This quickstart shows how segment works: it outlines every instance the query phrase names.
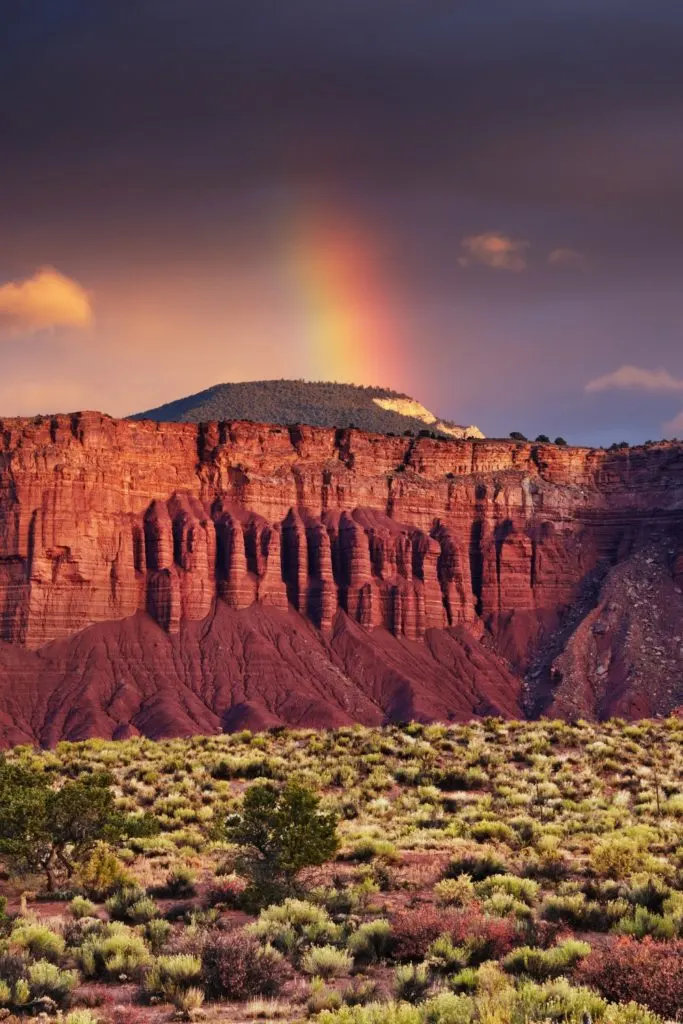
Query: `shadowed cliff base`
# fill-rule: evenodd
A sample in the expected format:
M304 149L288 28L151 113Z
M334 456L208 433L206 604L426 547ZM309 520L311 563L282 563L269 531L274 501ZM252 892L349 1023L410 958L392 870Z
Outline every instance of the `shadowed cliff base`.
M120 738L139 734L155 738L248 728L256 730L283 725L326 728L357 723L372 725L413 720L457 721L480 715L520 716L520 683L494 653L487 651L462 628L428 631L423 644L396 638L383 629L367 632L340 610L326 635L319 632L299 614L256 605L238 612L218 601L209 617L200 622L183 622L177 635L169 635L144 612L122 621L96 625L66 640L54 642L35 652L0 643L0 744L33 743L50 746L62 739L79 740L93 736Z

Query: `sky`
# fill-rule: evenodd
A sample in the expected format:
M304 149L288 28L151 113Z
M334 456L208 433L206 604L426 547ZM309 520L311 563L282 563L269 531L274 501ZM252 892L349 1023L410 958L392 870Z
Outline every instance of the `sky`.
M347 380L404 390L441 415L499 437L515 430L597 445L683 435L683 6L673 0L100 0L35 0L3 10L0 51L0 417L94 408L122 416L225 381L286 377Z

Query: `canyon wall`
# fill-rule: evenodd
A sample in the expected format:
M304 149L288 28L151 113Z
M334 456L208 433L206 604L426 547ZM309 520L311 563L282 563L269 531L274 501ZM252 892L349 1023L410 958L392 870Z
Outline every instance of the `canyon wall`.
M514 675L530 670L541 646L560 631L568 613L604 573L642 547L655 532L674 545L673 579L683 523L683 444L611 451L489 440L440 441L301 426L281 427L241 422L197 425L115 420L96 412L0 422L0 642L36 653L93 625L146 615L173 638L185 624L208 622L218 606L238 611L255 606L290 615L296 613L326 637L340 613L367 631L380 628L401 641L422 643L436 630L462 630L492 647Z

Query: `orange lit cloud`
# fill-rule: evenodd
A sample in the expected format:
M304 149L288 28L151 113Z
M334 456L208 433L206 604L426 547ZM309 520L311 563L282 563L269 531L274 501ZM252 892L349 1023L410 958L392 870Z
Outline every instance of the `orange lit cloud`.
M558 268L581 269L585 269L586 265L586 260L583 254L570 248L559 247L553 250L549 253L547 261L550 266Z
M592 379L585 386L586 392L598 392L617 389L617 390L636 389L652 392L666 393L683 391L683 379L676 378L667 370L662 368L650 370L630 365L623 365L617 370L603 376Z
M52 327L86 327L93 321L93 312L89 296L80 284L50 267L45 267L36 271L34 275L23 280L6 283L0 286L0 326L16 331L37 331Z
M463 239L461 245L465 254L458 259L461 266L469 266L473 264L480 264L496 269L518 272L522 271L527 267L526 252L529 245L527 241L513 239L506 235L493 232L488 232Z

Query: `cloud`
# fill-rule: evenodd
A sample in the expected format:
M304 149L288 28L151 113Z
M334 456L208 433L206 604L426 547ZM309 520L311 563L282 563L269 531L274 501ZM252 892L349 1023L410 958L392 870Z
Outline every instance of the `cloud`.
M620 390L635 389L662 393L683 392L683 379L676 378L667 370L662 368L650 370L630 365L623 365L618 369L606 375L592 379L585 386L585 392L598 392L616 389Z
M586 261L585 257L581 252L568 248L560 247L551 251L548 256L547 261L550 266L558 268L581 269L585 269L586 265Z
M461 246L465 250L465 254L458 259L461 266L469 266L475 264L481 264L492 268L516 272L522 271L527 267L526 254L529 242L521 240L513 240L509 236L493 232L488 232L468 237L462 240Z
M29 332L59 326L82 327L88 326L93 321L93 312L89 296L81 285L51 267L45 267L36 271L34 275L23 280L6 283L0 286L0 326L16 331Z

